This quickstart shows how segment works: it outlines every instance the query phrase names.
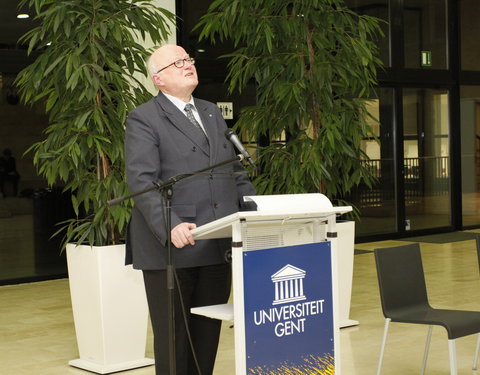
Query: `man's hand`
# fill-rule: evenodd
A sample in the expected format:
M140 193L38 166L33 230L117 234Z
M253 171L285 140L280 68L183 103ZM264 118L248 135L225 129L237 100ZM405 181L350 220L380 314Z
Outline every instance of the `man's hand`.
M190 244L191 245L195 244L193 237L190 231L196 228L196 224L192 223L185 222L179 224L172 229L171 234L172 244L177 248L182 248L186 245Z

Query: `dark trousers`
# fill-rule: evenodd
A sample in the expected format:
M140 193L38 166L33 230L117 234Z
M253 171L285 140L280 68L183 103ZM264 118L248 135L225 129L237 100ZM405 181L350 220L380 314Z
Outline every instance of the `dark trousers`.
M183 299L189 327L196 355L202 375L212 375L218 346L221 325L221 321L200 316L190 313L190 308L193 307L226 303L230 294L231 280L231 271L230 264L216 265L178 269L176 271ZM168 304L168 296L166 274L166 270L144 270L143 274L154 337L154 346L156 375L169 375ZM177 281L174 295L175 317L176 367L176 375L198 375L188 339L178 293L178 286Z

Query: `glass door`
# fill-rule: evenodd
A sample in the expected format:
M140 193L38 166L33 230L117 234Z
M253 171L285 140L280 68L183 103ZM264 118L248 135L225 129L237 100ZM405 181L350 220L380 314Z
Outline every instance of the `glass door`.
M405 231L451 226L451 203L449 155L449 121L448 90L412 88L403 90L403 173L404 181Z
M476 226L480 225L480 86L461 86L460 91L460 108L461 132L462 194L462 218L464 227Z
M396 153L394 143L394 88L380 88L376 90L378 95L370 100L368 108L370 115L379 121L370 120L370 124L375 137L362 140L362 149L368 157L364 162L375 176L376 180L372 186L361 184L355 188L347 199L355 208L360 216L356 220L356 234L361 237L392 233L398 231L396 203L398 191L396 183L395 160Z

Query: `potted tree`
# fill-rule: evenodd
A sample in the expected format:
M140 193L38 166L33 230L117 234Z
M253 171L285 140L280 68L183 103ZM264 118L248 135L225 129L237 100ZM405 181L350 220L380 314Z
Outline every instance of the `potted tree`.
M33 9L40 24L22 37L21 42L28 44L28 52L39 54L36 61L19 73L16 81L24 103L44 102L50 123L45 130L45 139L33 145L29 151L34 153L34 163L49 185L60 185L69 193L76 216L65 222L60 230L65 236L72 304L80 358L69 363L101 374L151 364L152 360L145 358L145 349L148 314L141 272L124 266L124 247L122 239L132 202L110 207L105 203L110 199L128 194L124 178L124 160L123 139L126 116L131 109L152 96L137 77L145 74L144 61L148 51L140 43L148 36L155 45L167 39L175 15L147 0L23 0L19 6Z
M345 6L343 0L326 0L304 1L261 0L253 3L230 0L216 0L196 26L200 31L200 40L207 39L213 43L226 40L232 41L236 49L225 57L229 59L227 79L230 91L242 90L252 81L256 83L257 101L255 105L243 109L235 126L246 139L268 138L274 142L258 149L258 159L262 169L256 180L256 187L260 193L295 193L318 192L339 199L361 182L371 184L373 177L370 170L361 161L368 157L361 148L361 140L374 137L369 121L367 105L376 81L376 70L382 63L376 56L377 48L373 40L380 31L378 18L356 14Z
M363 161L368 158L361 146L362 140L376 138L368 122L370 118L367 106L376 82L376 71L381 65L374 40L381 32L378 19L355 13L347 8L342 0L313 0L303 1L263 0L252 2L244 2L233 0L215 0L196 27L200 32L199 39L212 42L227 41L233 43L234 51L224 57L229 58L227 79L230 92L244 90L251 81L256 84L257 104L243 109L235 126L244 139L268 139L270 143L257 148L257 161L261 170L254 182L259 194L321 193L340 204L345 204L344 198L352 188L361 183L371 186L374 177ZM350 290L353 265L354 221L349 221L338 226L339 237L347 239L346 251L339 254L339 266L344 267L339 274L347 276L340 282L347 283L341 290ZM354 322L347 321L351 295L347 294L343 313L347 325Z

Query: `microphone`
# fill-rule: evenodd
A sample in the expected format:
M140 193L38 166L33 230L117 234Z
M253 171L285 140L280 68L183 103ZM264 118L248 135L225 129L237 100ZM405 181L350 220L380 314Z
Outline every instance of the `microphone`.
M224 132L226 137L236 148L245 158L252 167L256 168L256 166L247 150L246 150L236 134L232 129L228 129Z

